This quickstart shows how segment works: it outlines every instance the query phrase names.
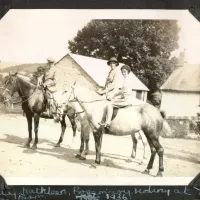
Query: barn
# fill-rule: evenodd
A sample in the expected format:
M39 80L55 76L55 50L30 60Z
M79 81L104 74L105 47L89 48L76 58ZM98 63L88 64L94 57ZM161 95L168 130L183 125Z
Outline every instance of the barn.
M99 87L104 87L110 68L107 64L107 60L98 59L90 57L75 54L69 53L56 62L55 66L57 74L58 79L57 82L58 82L57 86L59 89L63 89L73 84L76 79L77 84L82 84L80 85L86 86L93 90L98 88ZM133 86L132 90L134 91L136 97L141 100L146 101L147 99L147 93L149 90L134 74L133 77ZM120 63L119 67L123 65L124 64Z
M197 116L197 111L198 107L200 104L200 65L198 64L191 64L185 63L184 66L179 68L172 73L165 83L161 86L162 96L161 109L165 109L167 116L184 117L188 117Z

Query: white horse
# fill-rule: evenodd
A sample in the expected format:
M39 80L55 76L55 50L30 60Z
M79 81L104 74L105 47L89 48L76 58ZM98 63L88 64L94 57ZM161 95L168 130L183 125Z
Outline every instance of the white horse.
M172 135L170 129L166 128L168 125L165 121L165 117L164 113L153 106L144 102L142 103L138 101L138 105L118 109L114 109L113 117L112 121L110 125L110 133L108 134L119 136L132 135L130 136L135 137L135 133L142 131L145 135L149 144L151 151L151 157L148 164L147 168L144 173L148 174L152 168L154 161L156 153L158 154L159 158L159 168L157 176L162 176L162 172L164 171L163 160L163 156L164 150L159 141L159 136L161 135L163 128L166 130L168 135ZM85 113L87 117L89 123L92 129L95 141L96 153L96 158L95 163L100 165L101 161L101 148L103 131L98 122L105 121L106 113L107 100L85 87L80 86L76 85L71 88L67 93L69 95L68 100L70 102L78 102ZM122 146L118 148L123 149Z

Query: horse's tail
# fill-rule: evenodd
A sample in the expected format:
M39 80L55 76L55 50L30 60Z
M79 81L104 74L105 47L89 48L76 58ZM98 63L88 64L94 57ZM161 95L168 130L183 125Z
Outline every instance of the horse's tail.
M173 137L173 132L169 124L166 119L166 112L164 110L160 110L160 113L163 119L163 126L161 132L161 136L164 137L171 137L169 138Z

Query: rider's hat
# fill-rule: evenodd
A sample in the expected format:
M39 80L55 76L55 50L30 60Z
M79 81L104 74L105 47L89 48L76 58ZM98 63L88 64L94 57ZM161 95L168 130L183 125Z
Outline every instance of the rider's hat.
M49 57L48 59L47 57L47 62L51 63L55 63L55 59L53 57Z
M118 60L114 57L110 58L110 59L107 63L109 66L110 64L110 62L112 62L116 63L116 66L120 65L119 64Z

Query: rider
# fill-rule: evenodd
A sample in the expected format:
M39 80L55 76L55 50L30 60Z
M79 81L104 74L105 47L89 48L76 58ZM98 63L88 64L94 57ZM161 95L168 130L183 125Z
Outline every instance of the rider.
M119 63L117 59L114 57L112 57L107 63L111 68L110 72L109 73L106 81L105 88L101 89L101 87L97 92L98 94L103 95L105 94L107 99L110 100L118 91L118 90L121 86L121 71L119 67ZM105 131L108 132L108 125L105 126ZM100 123L99 123L102 127L104 125Z
M132 83L131 68L127 65L123 65L121 68L121 72L124 78L123 81L122 87L120 88L118 88L118 93L116 89L116 91L112 96L108 95L106 99L110 100L107 105L107 110L106 123L104 124L99 124L105 127L105 132L108 133L109 131L111 121L113 113L113 107L120 108L127 107L125 106L130 106L133 104L133 100Z
M47 63L44 72L44 74L39 77L38 78L38 86L43 86L45 90L45 92L44 94L47 101L45 107L45 111L48 110L48 114L50 117L51 111L51 106L50 108L51 102L51 100L56 89L56 82L55 78L56 72L54 67L55 63L55 62L54 58L50 57L48 58L47 59Z
M119 64L118 60L114 57L112 57L107 63L111 68L111 69L108 75L105 86L103 89L101 87L97 92L98 94L103 95L105 94L107 96L112 96L120 86L121 80L120 81L121 73L119 66L118 68Z

